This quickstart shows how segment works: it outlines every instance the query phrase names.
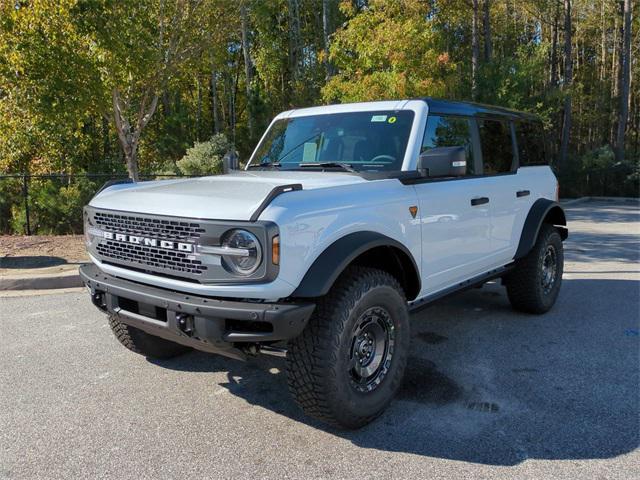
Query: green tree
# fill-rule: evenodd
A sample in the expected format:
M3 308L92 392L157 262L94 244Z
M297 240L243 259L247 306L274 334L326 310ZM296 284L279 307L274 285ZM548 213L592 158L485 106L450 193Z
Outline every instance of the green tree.
M566 162L560 176L564 191L577 195L609 191L616 180L623 186L617 192L634 192L640 166L640 71L640 3L631 1L571 0L571 16L564 15L564 0L393 0L120 0L8 0L0 2L0 172L40 173L129 172L131 176L169 170L178 172L176 165L191 145L222 132L245 160L271 118L280 111L323 103L412 97L426 95L465 100L475 97L478 101L541 114L554 156L561 152L564 113L571 114L571 130L565 138ZM15 188L4 185L1 212L22 211ZM592 159L613 147L619 159L596 168ZM42 199L62 196L62 185L55 184ZM5 231L12 221L0 222ZM571 29L564 28L565 20L571 20Z
M222 173L222 161L224 156L232 147L224 134L215 134L210 140L203 142L196 142L192 147L188 149L184 157L177 162L176 165L182 174L194 176L211 175Z
M94 0L91 9L85 9L85 4L78 4L76 10L78 21L95 50L95 55L99 62L98 68L105 92L109 94L111 109L109 114L113 119L120 144L123 151L130 177L137 181L139 175L138 160L138 149L142 133L156 111L160 95L176 73L201 52L208 38L209 15L210 3L204 0L142 0L128 1Z
M87 154L96 149L96 136L86 135L100 112L101 80L96 67L96 59L85 38L74 23L74 10L76 2L72 0L49 1L36 0L28 3L0 2L0 168L5 171L42 171L50 168L58 171L73 170L78 163L86 163Z

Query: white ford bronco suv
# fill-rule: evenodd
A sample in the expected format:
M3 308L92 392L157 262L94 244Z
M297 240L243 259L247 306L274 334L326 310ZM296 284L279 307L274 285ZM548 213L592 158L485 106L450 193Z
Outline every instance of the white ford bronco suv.
M93 263L79 270L95 306L106 313L115 336L126 348L149 357L170 358L192 348L240 359L262 352L286 356L288 383L292 394L305 413L343 428L360 428L381 414L401 385L410 345L410 312L450 293L501 278L514 309L541 314L550 309L558 296L563 270L563 240L568 237L565 215L558 203L557 179L547 164L541 123L533 116L500 108L428 98L326 106L288 111L277 115L259 142L245 169L211 177L105 185L84 210L86 244Z

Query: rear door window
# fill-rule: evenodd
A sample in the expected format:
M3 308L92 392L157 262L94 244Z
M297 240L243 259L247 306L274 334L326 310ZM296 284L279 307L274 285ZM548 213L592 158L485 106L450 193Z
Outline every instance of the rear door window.
M545 143L543 127L541 122L529 121L520 121L515 123L516 137L518 146L519 160L520 166L547 165L548 163L545 152Z
M429 150L440 147L450 147L459 146L464 147L466 152L467 168L466 175L474 175L474 163L471 131L469 119L461 117L429 115L421 148L421 154Z
M483 174L491 175L511 172L514 158L513 145L510 124L506 121L483 119L478 119L478 126L481 144L483 161Z

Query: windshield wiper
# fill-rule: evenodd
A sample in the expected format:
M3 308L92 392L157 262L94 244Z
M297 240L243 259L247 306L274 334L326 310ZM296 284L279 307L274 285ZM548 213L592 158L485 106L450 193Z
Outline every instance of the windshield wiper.
M277 162L275 163L251 164L247 166L248 169L266 168L267 169L279 169L281 166L281 164Z
M300 163L297 167L304 168L308 167L325 168L340 168L345 171L353 173L358 173L350 164L338 162L315 162L313 163Z

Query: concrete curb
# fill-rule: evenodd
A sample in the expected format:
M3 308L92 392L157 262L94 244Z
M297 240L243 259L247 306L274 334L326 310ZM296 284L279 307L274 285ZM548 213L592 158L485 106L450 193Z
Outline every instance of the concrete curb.
M590 197L580 197L582 198L572 199L561 199L560 202L561 205L564 206L574 205L575 204L584 202L589 201Z
M602 201L613 202L636 203L640 203L640 198L628 197L600 197L588 196L575 199L561 199L560 201L561 205L567 206L579 203L588 202L593 202Z
M589 197L583 197L590 201L601 201L614 202L635 203L640 203L640 198L632 197L606 197L593 196Z
M62 273L25 275L5 275L0 278L0 291L15 290L34 290L71 288L84 286L81 280L77 269Z

